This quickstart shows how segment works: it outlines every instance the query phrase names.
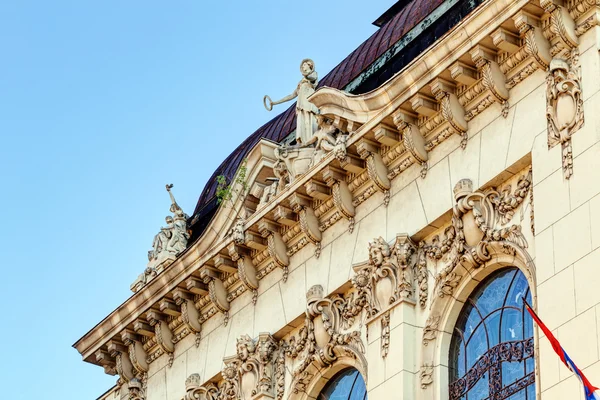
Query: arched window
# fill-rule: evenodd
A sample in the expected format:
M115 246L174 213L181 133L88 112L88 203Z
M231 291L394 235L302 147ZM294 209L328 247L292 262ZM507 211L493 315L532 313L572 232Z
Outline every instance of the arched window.
M359 371L353 368L349 368L340 372L333 376L323 389L317 398L317 400L367 400L367 395L365 383Z
M531 302L531 296L527 280L518 268L508 268L495 272L481 283L466 301L457 321L451 342L449 357L449 371L450 377L449 400L485 400L490 399L535 400L535 387L533 331L533 323L523 304L522 297Z

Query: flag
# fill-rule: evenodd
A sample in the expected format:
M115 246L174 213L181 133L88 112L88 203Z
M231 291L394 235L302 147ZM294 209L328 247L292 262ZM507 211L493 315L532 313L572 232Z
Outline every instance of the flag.
M558 355L563 363L573 372L579 377L584 387L586 400L600 400L600 396L595 393L598 388L592 385L580 369L573 362L549 329L547 328L523 297L523 301L527 310L534 320L544 333L547 338L550 342L554 350Z

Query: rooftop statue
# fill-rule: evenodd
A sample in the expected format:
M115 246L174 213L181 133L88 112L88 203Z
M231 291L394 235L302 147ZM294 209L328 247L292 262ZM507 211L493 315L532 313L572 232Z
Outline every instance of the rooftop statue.
M148 258L151 263L154 260L159 260L164 253L168 253L175 256L185 250L189 236L187 232L187 219L188 217L177 203L171 191L173 184L166 185L166 189L170 195L171 201L170 211L174 214L174 217L168 215L165 219L167 226L161 228L160 232L154 237L152 248L148 253Z
M316 116L319 112L318 108L307 100L315 91L318 81L318 77L314 63L311 59L305 59L301 62L300 69L303 77L296 88L293 93L277 101L272 101L270 97L266 95L263 100L264 105L267 110L271 111L274 105L280 104L297 98L296 109L297 119L296 140L299 145L304 146L314 143L313 137L314 133L317 129L317 123Z
M155 236L152 243L152 249L148 251L148 264L145 270L131 286L132 291L136 292L139 290L175 260L178 255L186 249L188 240L190 236L187 230L187 220L189 217L181 208L177 203L171 191L173 185L169 183L166 187L171 199L171 203L170 210L174 215L165 217L166 226L160 228L160 230Z

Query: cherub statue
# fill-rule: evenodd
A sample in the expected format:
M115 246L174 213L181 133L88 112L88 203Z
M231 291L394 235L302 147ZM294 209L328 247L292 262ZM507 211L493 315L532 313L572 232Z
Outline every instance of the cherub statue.
M336 139L334 135L337 129L334 125L332 120L321 115L316 115L317 123L319 128L311 138L307 144L316 143L316 150L323 150L328 152L333 150L336 143Z
M300 69L303 77L296 88L293 93L277 101L272 101L270 97L266 95L263 100L264 105L267 110L271 111L274 105L280 104L297 98L296 108L297 120L296 139L297 143L303 147L313 142L312 138L317 127L316 115L320 114L318 109L315 105L308 101L308 97L314 93L318 82L318 77L314 63L311 59L305 59L301 62Z
M291 183L291 179L289 171L284 161L280 160L277 160L273 167L273 172L275 176L278 180L277 185L277 194L284 190L287 185Z

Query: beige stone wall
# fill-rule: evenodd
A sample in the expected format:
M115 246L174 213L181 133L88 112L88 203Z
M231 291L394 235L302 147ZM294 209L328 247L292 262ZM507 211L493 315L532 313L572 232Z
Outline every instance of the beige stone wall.
M593 29L580 38L585 124L573 137L574 174L570 180L564 180L560 168L560 146L547 151L544 132L536 137L533 152L536 243L536 259L539 313L573 360L594 384L598 385L600 378L598 323L600 314L600 219L600 73L597 34ZM557 358L547 340L543 337L540 341L540 360L542 399L584 398L576 396L583 391L578 380Z
M546 146L545 90L545 74L539 71L511 91L510 109L505 119L501 114L499 105L490 107L470 122L469 140L465 151L459 147L460 139L456 134L430 152L430 168L425 180L419 176L420 167L415 164L393 181L389 206L383 206L383 194L377 193L357 208L356 226L352 234L347 232L347 221L342 221L324 232L321 257L317 259L308 245L292 257L287 283L282 281L282 271L278 268L261 280L256 306L251 303L251 293L247 292L232 302L229 322L226 327L220 314L204 322L200 347L195 347L193 334L187 337L176 346L172 368L167 365L167 356L163 355L151 364L148 376L148 400L180 400L185 394L184 380L192 373L199 373L203 381L209 381L221 373L223 357L235 354L236 339L245 333L255 338L259 332L269 332L278 337L285 336L302 322L305 309L305 294L312 285L322 285L326 294L349 290L353 264L368 260L368 242L380 236L391 242L397 233L407 233L421 239L428 239L449 222L449 213L454 203L452 188L462 178L472 179L475 188L501 184L527 172L531 153L534 159L536 226L539 232L535 240L529 231L529 210L520 221L530 245L528 249L533 257L539 239L544 250L539 257L540 305L540 311L551 327L566 337L592 317L595 322L594 295L590 286L575 307L574 285L590 285L594 266L594 253L583 257L592 250L589 216L592 193L571 209L568 205L569 188L589 176L583 163L599 162L600 157L591 157L581 150L575 159L575 175L570 183L563 180L560 160L548 154ZM370 399L388 398L390 391L403 394L403 398L437 398L447 392L447 351L441 339L439 348L431 347L436 359L433 385L424 390L420 389L419 371L423 360L422 330L430 311L404 301L391 310L389 354L384 360L381 355L381 316L364 322L363 334L368 362L368 387ZM542 342L542 360L548 360L548 367L542 368L543 390L549 390L562 379L568 382L569 372L559 373L557 359L548 352L549 346ZM567 203L562 214L544 208L547 201L558 201L559 190L565 190ZM586 116L586 128L574 136L578 145L593 127L593 115L590 111ZM597 352L580 357L575 347L572 351L576 360L582 358L585 368L597 360ZM576 243L577 259L571 246L553 245L559 234ZM597 348L594 329L589 344ZM535 166L538 159L550 166ZM565 293L565 300L550 293ZM563 267L550 267L558 259ZM467 295L474 285L468 285L463 294ZM594 101L595 96L589 96L586 105ZM454 306L452 310L457 313L461 308ZM600 207L600 196L594 203ZM565 340L565 345L578 342ZM288 373L286 384L292 379ZM529 209L528 200L523 208ZM436 267L432 265L432 276Z

